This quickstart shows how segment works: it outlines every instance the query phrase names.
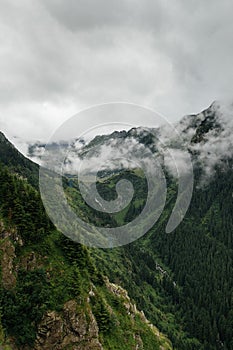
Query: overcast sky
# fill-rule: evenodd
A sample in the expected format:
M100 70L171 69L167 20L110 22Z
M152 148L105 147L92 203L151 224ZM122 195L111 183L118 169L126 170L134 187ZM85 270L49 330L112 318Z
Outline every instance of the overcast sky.
M199 112L210 104L213 100L233 97L233 20L233 0L169 0L19 0L0 0L0 128L8 137L17 136L27 140L36 139L45 140L61 123L81 109L96 104L112 101L127 101L156 109L173 122L186 114Z

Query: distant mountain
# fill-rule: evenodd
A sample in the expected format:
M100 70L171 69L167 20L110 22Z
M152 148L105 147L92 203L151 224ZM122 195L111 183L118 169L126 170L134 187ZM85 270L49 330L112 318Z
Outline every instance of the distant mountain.
M67 141L62 141L57 144L48 144L47 147L50 151L64 148L69 150L70 162L81 160L86 160L93 168L95 164L99 166L103 163L100 172L104 174L109 174L112 169L113 173L118 166L121 170L125 165L117 165L107 162L107 157L117 158L117 156L126 156L130 158L130 154L135 156L136 150L138 153L138 145L143 145L158 155L161 155L164 166L169 168L169 162L166 156L169 151L177 150L182 151L178 154L176 151L177 161L182 161L182 152L187 150L191 154L194 166L197 165L202 167L203 175L203 180L206 174L210 175L217 163L221 163L228 158L232 157L233 142L232 138L233 128L233 104L229 103L215 102L208 108L197 115L189 115L184 117L174 125L176 132L172 132L165 125L158 128L134 128L128 131L116 131L108 135L98 135L91 142L86 142L82 139L73 140L71 144ZM28 157L36 160L40 160L46 145L42 143L36 143L30 145L28 149ZM139 152L138 157L141 157Z
M125 144L128 148L124 153L131 152L130 145L130 141L136 140L138 144L142 144L151 149L152 152L158 152L162 154L168 150L188 150L191 155L198 155L198 158L193 156L194 166L196 161L201 162L204 168L211 170L219 162L233 155L233 104L229 104L218 102L214 102L209 108L196 115L189 115L184 117L173 126L177 132L170 133L172 131L165 126L158 128L134 128L128 131L115 132L109 135L97 136L88 144L79 149L77 153L81 158L87 156L91 158L96 150L101 149L101 145L111 147L116 150L120 147L121 150ZM132 148L132 153L134 152L134 148Z

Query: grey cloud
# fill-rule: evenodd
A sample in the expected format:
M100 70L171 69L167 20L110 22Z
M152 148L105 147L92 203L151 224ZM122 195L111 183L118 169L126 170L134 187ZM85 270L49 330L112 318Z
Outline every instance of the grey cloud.
M73 30L101 27L104 25L112 25L122 23L131 18L128 16L130 12L129 2L121 0L117 1L98 0L98 3L94 0L71 0L68 2L64 0L53 0L51 1L43 0L44 5L46 6L50 14L54 17L63 25L67 28Z
M73 113L83 107L102 102L121 100L147 105L158 110L173 120L185 114L198 112L215 100L232 94L233 72L232 61L233 55L232 38L233 30L232 17L233 3L229 0L213 1L149 0L144 1L134 0L105 1L83 0L46 0L29 2L25 0L18 2L1 0L0 47L0 121L4 119L7 132L11 128L16 119L22 120L16 124L31 125L35 121L44 125L41 130L46 129L50 132ZM19 135L27 136L23 129L17 128ZM45 137L38 130L36 137ZM31 133L27 130L28 135L36 133L32 127Z
M143 3L139 0L120 0L116 1L102 0L82 0L77 1L75 0L71 0L68 2L65 0L51 0L53 1L42 0L52 17L56 18L59 22L67 28L73 31L80 30L94 29L108 26L113 27L125 26L128 27L146 27L153 24L153 28L159 28L163 22L162 21L163 12L162 9L162 1L157 1L145 0Z

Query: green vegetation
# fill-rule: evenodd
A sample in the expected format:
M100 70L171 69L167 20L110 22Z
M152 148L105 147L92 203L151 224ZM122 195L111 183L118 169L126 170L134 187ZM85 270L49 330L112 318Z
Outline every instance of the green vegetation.
M176 184L169 179L168 184L168 193L166 207L158 223L149 233L139 240L125 247L109 250L100 250L92 249L91 254L95 260L98 268L113 281L125 287L133 300L135 300L139 308L145 311L147 317L163 331L171 340L176 349L203 349L207 350L224 349L231 349L233 336L232 300L233 290L233 228L232 211L233 175L231 169L223 171L217 168L215 177L209 185L203 188L195 188L192 202L188 214L179 227L171 234L165 234L165 226L175 202L177 190ZM130 205L121 212L111 216L112 224L119 225L131 221L141 210L146 196L145 180L134 171L114 175L110 178L103 181L97 186L100 193L105 199L114 199L116 194L114 190L117 182L123 178L130 179L134 186L136 193ZM88 218L90 207L82 207L83 215ZM79 200L72 203L76 209L80 211ZM196 170L196 184L201 176L200 171ZM97 211L93 216L97 217Z
M4 135L0 131L0 148L1 152L0 157L0 162L2 165L6 165L11 172L17 174L19 177L23 178L33 186L38 188L38 174L39 166L33 162L26 158L8 141Z
M2 320L3 327L9 332L9 335L17 336L16 343L19 345L27 344L32 346L34 342L36 333L36 326L41 319L47 307L46 303L48 302L50 294L50 289L46 277L45 271L41 270L36 270L31 272L21 271L18 272L17 287L13 290L1 290L2 312L3 315Z
M70 240L55 230L45 213L38 191L30 185L29 181L5 165L0 165L0 210L2 243L8 241L13 248L12 273L16 279L16 283L6 287L3 281L6 276L1 276L2 282L0 287L1 317L0 328L1 326L0 343L7 349L11 348L10 342L21 348L28 348L33 349L39 326L46 312L53 311L62 314L65 303L71 300L77 301L78 306L77 313L84 314L88 321L90 315L90 309L96 320L99 331L99 338L105 349L127 349L134 347L144 339L144 349L159 349L159 344L165 344L164 349L171 349L167 339L163 336L157 336L142 320L134 321L133 311L129 314L124 305L125 300L113 295L108 289L101 269L97 268L89 250L81 245ZM6 268L4 259L1 266ZM0 259L4 254L3 250Z
M233 348L233 298L233 266L232 262L233 254L233 225L232 218L233 206L232 201L233 185L233 175L231 170L223 172L217 169L215 178L207 187L195 190L193 198L188 214L180 226L171 234L165 234L165 226L174 204L176 190L171 183L166 207L160 220L157 224L149 233L139 240L125 247L107 251L93 251L92 253L96 260L97 266L104 268L104 273L126 288L139 307L144 310L148 318L162 330L171 340L176 349L203 349L208 350ZM201 174L196 174L197 179Z

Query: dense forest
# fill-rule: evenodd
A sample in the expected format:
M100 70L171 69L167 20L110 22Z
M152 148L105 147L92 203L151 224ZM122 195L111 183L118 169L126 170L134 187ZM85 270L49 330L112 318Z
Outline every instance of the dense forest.
M233 270L232 259L233 255L232 196L232 186L233 174L231 169L223 173L217 168L215 178L204 188L199 189L196 187L192 202L186 217L180 226L171 234L165 234L165 227L176 197L176 185L171 181L165 209L161 219L149 233L139 240L125 247L115 248L110 251L92 249L91 254L95 258L97 266L103 270L113 280L121 284L129 291L130 295L146 313L147 317L159 326L161 330L167 334L177 349L231 349L233 345L233 307L232 303L233 287ZM109 200L114 198L115 194L114 185L123 177L130 180L136 188L133 200L123 213L112 214L108 221L104 221L104 214L99 215L100 224L109 223L112 219L112 226L131 221L140 211L145 200L145 179L136 177L135 172L116 175L97 185L102 197ZM68 196L73 198L73 203L78 203L78 186L67 187ZM98 222L96 218L97 214L94 210L91 216L87 207L86 216L91 218L94 223ZM78 205L77 209L79 213L83 206ZM196 173L197 182L201 175Z
M165 227L173 202L168 200L167 206L159 223L144 237L126 247L111 252L101 253L103 257L100 262L106 261L105 254L115 263L119 259L125 268L121 267L118 262L117 271L113 265L105 267L107 272L126 287L131 295L145 312L149 319L158 324L163 331L168 335L177 349L231 349L233 345L233 268L232 260L233 256L232 196L233 176L231 169L223 173L217 169L215 178L204 188L196 189L193 198L188 214L180 226L171 234L165 234ZM167 320L161 319L152 304L160 310L164 310ZM182 330L196 340L187 340L183 333L177 329L177 325L182 325ZM93 252L98 262L98 253ZM135 212L129 208L130 215ZM174 320L171 314L175 315Z

